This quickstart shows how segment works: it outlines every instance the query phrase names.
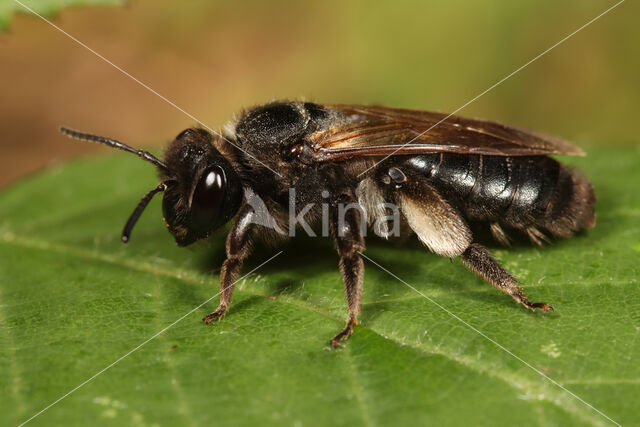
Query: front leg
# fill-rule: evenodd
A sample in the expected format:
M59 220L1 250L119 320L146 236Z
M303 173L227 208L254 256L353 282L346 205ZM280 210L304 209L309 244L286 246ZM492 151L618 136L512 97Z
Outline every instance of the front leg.
M236 221L226 239L226 258L221 268L220 287L220 302L218 308L213 312L203 318L204 323L209 324L223 316L231 301L235 283L237 279L244 261L249 254L251 249L251 242L252 238L251 233L254 227L254 221L255 211L251 206L245 205L240 211Z
M331 340L331 344L335 349L341 340L346 340L353 332L353 328L357 323L356 316L360 313L364 265L363 261L359 254L366 248L361 228L362 220L362 213L359 206L351 196L341 195L332 207L331 224L331 229L340 258L339 265L345 290L348 308L348 319L345 328Z

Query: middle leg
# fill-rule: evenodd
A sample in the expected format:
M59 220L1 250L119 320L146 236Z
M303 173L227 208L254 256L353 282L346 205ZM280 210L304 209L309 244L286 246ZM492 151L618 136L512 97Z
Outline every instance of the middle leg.
M361 301L364 270L364 264L360 254L366 248L361 228L362 222L362 212L354 199L346 195L341 195L332 208L331 229L340 259L339 264L346 295L348 310L348 318L345 328L331 340L331 344L334 348L338 346L340 341L348 339L353 332L357 321L356 316L361 312Z

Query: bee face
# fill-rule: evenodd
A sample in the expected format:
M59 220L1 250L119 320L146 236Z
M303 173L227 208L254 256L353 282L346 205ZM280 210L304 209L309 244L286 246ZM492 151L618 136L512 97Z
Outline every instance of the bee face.
M169 148L166 155L167 172L163 171L163 179L167 185L163 199L163 214L165 223L179 245L184 246L206 237L233 217L239 208L242 198L242 187L239 177L228 160L212 145L212 135L202 129L187 129L179 134Z

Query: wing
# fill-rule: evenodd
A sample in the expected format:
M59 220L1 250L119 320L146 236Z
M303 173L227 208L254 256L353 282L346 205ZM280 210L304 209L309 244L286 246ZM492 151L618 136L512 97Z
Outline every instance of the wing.
M325 105L328 109L333 110L344 122L340 125L328 130L316 132L309 137L314 160L318 161L339 160L355 157L423 154L441 152L510 156L529 156L559 154L584 156L583 150L560 138L520 128L480 119L472 119L439 113L373 106Z

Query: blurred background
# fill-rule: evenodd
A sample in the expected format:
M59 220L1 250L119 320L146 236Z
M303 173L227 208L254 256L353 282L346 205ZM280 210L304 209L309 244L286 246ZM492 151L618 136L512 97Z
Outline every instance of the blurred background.
M323 103L385 104L391 106L449 112L453 111L617 2L613 1L562 1L521 0L516 2L490 0L410 1L381 2L326 0L322 2L278 1L209 1L168 2L133 0L120 7L70 7L48 19L207 125L217 129L242 108L280 98L302 98ZM108 149L67 139L56 133L60 125L111 136L136 146L161 147L195 121L38 18L27 13L18 13L0 39L0 131L0 187L69 157ZM640 89L640 49L636 31L640 9L637 2L627 1L458 113L491 119L557 134L584 146L637 143L636 129ZM13 0L0 0L5 6Z

